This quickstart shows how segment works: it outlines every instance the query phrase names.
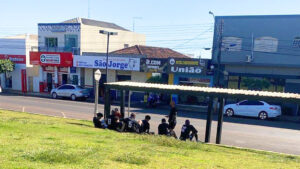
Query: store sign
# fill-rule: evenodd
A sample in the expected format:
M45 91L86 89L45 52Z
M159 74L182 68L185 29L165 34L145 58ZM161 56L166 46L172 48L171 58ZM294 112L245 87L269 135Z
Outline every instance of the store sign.
M0 60L3 60L8 59L12 61L13 63L18 64L26 64L26 56L24 55L6 55L0 54Z
M73 65L73 54L70 52L30 52L30 64L34 65L49 66L68 67L74 66Z
M195 59L171 58L170 57L168 64L169 62L168 68L168 72L171 73L177 73L194 74L205 75L206 73L206 62L205 60Z
M165 73L167 70L167 65L168 59L152 58L142 58L141 61L141 71L146 72L150 72Z
M58 54L42 54L41 53L40 58L41 63L46 64L60 64L60 55Z
M108 69L117 70L123 70L136 71L140 71L140 58L120 57L109 57L107 67L108 65ZM74 58L74 62L73 66L76 67L90 68L94 68L105 69L106 67L106 57L104 56L85 56L75 55Z
M44 67L43 66L43 70L49 72L54 72L54 67L48 66Z
M60 72L68 73L68 67L59 67L58 70Z

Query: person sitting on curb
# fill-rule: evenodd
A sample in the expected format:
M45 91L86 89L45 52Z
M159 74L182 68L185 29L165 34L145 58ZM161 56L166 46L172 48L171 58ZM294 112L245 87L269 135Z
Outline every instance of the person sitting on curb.
M197 134L198 132L193 125L191 125L189 120L186 120L184 125L182 126L181 131L180 139L184 141L186 141L186 139L190 139L191 142L194 136L196 140L198 143L198 136Z
M104 119L101 118L103 118L103 114L99 112L98 114L97 112L97 116L93 118L93 121L95 128L107 128L107 126Z
M161 135L169 135L170 134L169 131L169 126L167 122L166 124L166 120L164 117L161 121L161 124L159 124L158 129L158 134Z

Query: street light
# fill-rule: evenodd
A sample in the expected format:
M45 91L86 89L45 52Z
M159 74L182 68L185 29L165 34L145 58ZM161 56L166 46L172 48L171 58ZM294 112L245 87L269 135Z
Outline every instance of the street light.
M109 48L109 41L110 35L118 35L118 33L116 32L110 32L103 30L98 31L100 32L98 33L107 35L107 46L106 61L106 82L108 82L108 62Z
M99 90L99 81L101 78L101 71L98 69L94 72L95 86L96 84L95 89L95 104L94 113L94 117L96 117L98 112L98 104L99 92L98 88Z

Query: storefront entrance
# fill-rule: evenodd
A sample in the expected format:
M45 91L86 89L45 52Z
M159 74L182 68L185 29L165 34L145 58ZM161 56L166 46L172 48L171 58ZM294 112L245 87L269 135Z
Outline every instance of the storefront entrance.
M68 75L66 74L62 74L62 84L67 84L68 82Z
M53 81L52 73L47 73L47 89L49 93L52 89Z

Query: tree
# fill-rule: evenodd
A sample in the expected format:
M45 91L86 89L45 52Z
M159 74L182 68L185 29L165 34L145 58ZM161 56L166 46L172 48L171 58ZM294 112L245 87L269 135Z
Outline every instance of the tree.
M12 72L14 70L15 66L15 65L11 60L7 59L5 60L0 60L0 75L1 73Z

